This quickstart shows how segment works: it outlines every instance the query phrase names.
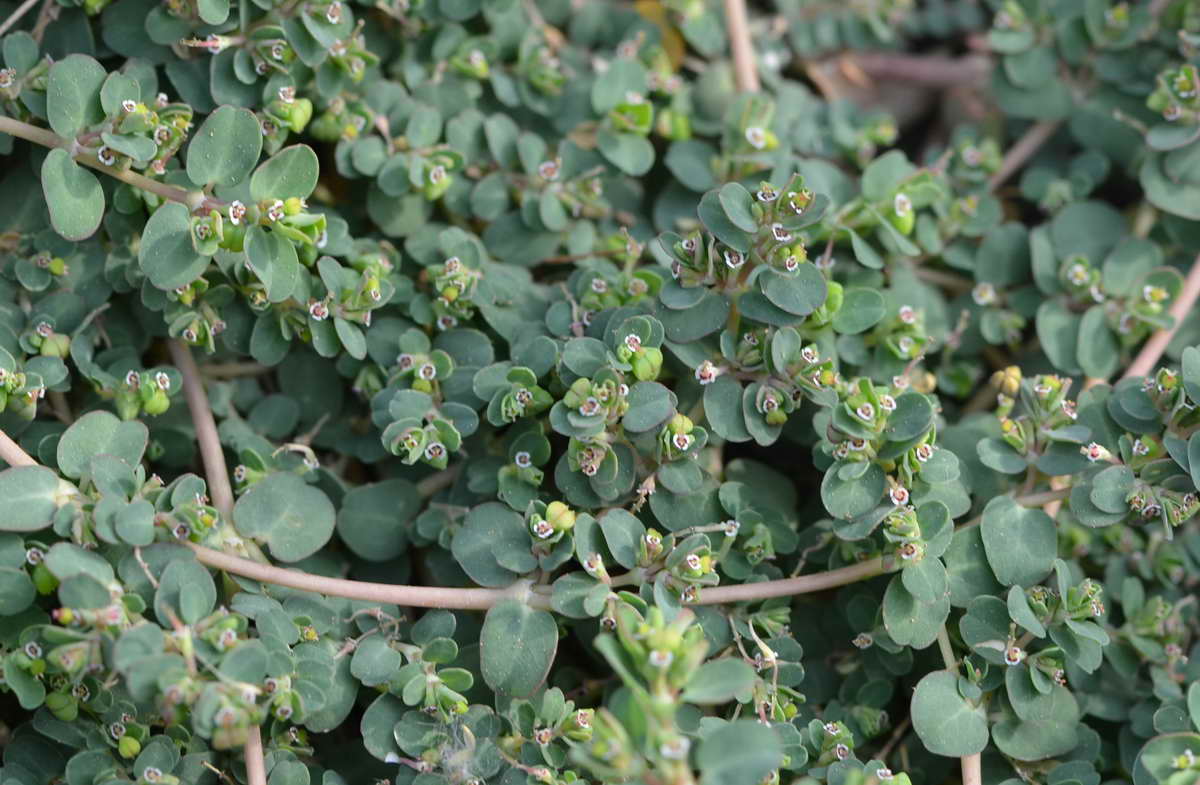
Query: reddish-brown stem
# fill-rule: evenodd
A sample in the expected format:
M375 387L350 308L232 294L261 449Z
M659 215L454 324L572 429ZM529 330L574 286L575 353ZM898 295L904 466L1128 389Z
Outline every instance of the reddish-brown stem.
M757 92L761 89L754 59L753 46L749 28L745 0L725 0L724 4L728 33L732 52L736 85L740 92Z
M0 35L2 35L15 25L21 18L39 2L39 0L26 0L2 23L0 23Z
M1038 122L1029 128L1026 132L1006 153L999 168L989 181L989 190L994 191L1023 166L1059 128L1062 120Z
M195 430L211 498L214 506L228 522L232 521L234 499L224 455L211 409L198 368L188 346L174 339L168 345L174 363L182 375L185 396Z

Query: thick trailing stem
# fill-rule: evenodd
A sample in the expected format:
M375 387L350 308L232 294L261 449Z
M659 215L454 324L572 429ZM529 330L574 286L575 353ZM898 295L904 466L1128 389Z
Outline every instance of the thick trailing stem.
M981 85L985 83L991 70L991 58L975 55L956 57L933 55L917 55L895 52L860 52L846 58L847 62L868 76L876 79L920 84L931 87L943 88Z
M1162 356L1173 337L1200 297L1200 257L1197 257L1190 268L1181 291L1169 310L1174 322L1172 328L1156 331L1144 345L1121 378L1130 378L1143 377L1153 373Z
M72 141L61 138L50 130L4 116L0 116L0 131L52 149L59 148L67 150L78 163L82 164L142 190L152 193L164 199L181 203L194 210L204 199L202 194L193 194L185 189L160 182L144 176L130 170L124 170L102 164L94 155L78 153L72 149Z
M35 466L39 464L27 453L12 439L4 432L0 430L0 457L11 466Z
M248 729L245 747L245 758L247 781L247 785L266 785L267 781L261 733L259 725L251 725Z
M1062 125L1060 120L1038 122L1029 128L1026 132L1007 152L1003 158L999 168L989 181L989 190L994 191L1025 164L1058 129Z
M208 566L258 581L331 596L412 607L447 608L470 610L486 610L504 599L520 596L529 589L525 583L503 589L410 586L338 579L262 564L202 546L190 544L200 562ZM525 600L532 607L546 609L550 607L548 596L530 592Z
M0 26L0 35L2 35L10 29L30 10L40 1L38 0L25 0Z
M981 755L977 753L972 755L962 756L961 761L961 769L962 785L982 785L981 764ZM937 638L939 647L946 669L957 675L959 671L957 663L949 638L946 627L944 623L939 630Z
M742 92L758 92L761 88L754 60L754 56L747 15L745 0L725 0L724 5L729 37L733 58L735 80L738 90Z
M168 345L174 363L182 375L185 396L196 433L210 493L214 505L226 521L232 521L234 498L224 455L211 409L198 368L188 346L173 339Z

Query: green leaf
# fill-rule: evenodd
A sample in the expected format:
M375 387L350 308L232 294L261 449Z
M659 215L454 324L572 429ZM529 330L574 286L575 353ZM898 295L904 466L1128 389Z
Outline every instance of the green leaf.
M276 559L287 562L298 561L314 554L327 543L335 528L335 510L325 493L317 487L307 484L298 475L287 473L276 473L255 484L236 504L233 513L233 523L239 534L265 542Z
M172 202L161 206L151 215L143 230L138 255L139 265L154 286L159 289L170 291L189 284L200 276L208 266L210 260L196 252L191 239L191 229L189 213L184 205Z
M886 305L882 294L877 290L858 287L845 289L842 304L835 315L832 323L835 331L843 335L858 334L864 332L879 322L886 313Z
M889 413L883 433L889 441L902 442L911 440L925 433L933 425L934 411L928 397L919 393L907 393L896 397L896 409Z
M101 99L101 89L107 76L105 69L93 58L80 54L71 54L51 65L46 86L46 114L49 124L56 134L68 140L73 140L80 131L105 119Z
M337 519L336 527L339 537L355 555L369 561L388 561L404 553L408 544L408 524L421 507L421 499L412 482L401 478L394 478L377 483L359 486L351 490L343 497Z
M41 168L41 182L46 204L54 230L65 239L75 241L83 240L93 235L98 228L104 214L105 200L103 189L96 176L76 163L64 149L53 149L47 156Z
M751 440L751 436L745 425L743 389L740 383L730 376L722 375L705 387L703 396L705 416L713 431L723 439L733 442L743 442Z
M629 407L622 421L623 428L632 433L640 433L648 431L661 425L675 413L675 395L663 385L656 382L642 381L633 385L627 397Z
M948 591L937 585L937 574L920 581L922 592L934 598L928 601L910 591L901 575L893 576L884 595L882 610L884 624L889 634L896 643L918 649L925 649L934 642L940 629L949 615L950 607ZM942 586L946 585L944 568L940 571ZM927 561L940 563L939 559L927 559ZM906 568L903 572L910 572L911 568Z
M808 316L825 302L827 292L827 284L824 277L814 264L801 264L793 275L765 269L758 279L762 293L770 302L786 312L799 316Z
M138 421L123 422L110 412L97 410L83 415L70 426L62 436L57 447L57 462L61 473L73 479L79 479L87 468L93 456L103 454L112 455L123 460L131 466L138 466L148 443L149 433L145 425Z
M484 587L500 587L510 585L521 573L536 568L536 559L530 551L531 539L522 517L503 504L490 502L475 507L467 514L462 526L455 534L451 544L451 551L456 561L474 582ZM508 563L523 568L518 571L497 562L498 553L508 554ZM524 558L520 561L512 560L523 552Z
M300 144L285 148L258 166L252 175L250 181L251 198L256 201L268 200L285 200L292 197L305 199L310 195L316 186L319 174L319 163L315 152L306 145Z
M485 682L500 695L515 697L529 697L544 682L556 654L558 642L558 629L553 616L545 611L532 609L515 599L504 599L487 612L480 635L482 674Z
M1137 758L1138 764L1146 770L1155 781L1164 785L1188 785L1195 782L1194 773L1183 772L1183 777L1178 776L1179 770L1176 761L1190 753L1193 758L1200 758L1200 734L1190 733L1174 733L1158 736L1149 740L1141 750Z
M862 473L853 477L843 478L841 470L853 462L843 461L835 464L826 471L821 486L821 498L828 512L836 518L850 519L863 515L874 508L884 493L886 482L886 477L882 469L875 463L868 464Z
M783 752L779 736L768 727L754 720L739 720L719 727L704 736L696 753L696 765L701 772L700 785L757 785L782 764Z
M1104 307L1100 305L1094 305L1085 312L1080 322L1078 344L1076 354L1080 366L1086 375L1102 379L1106 379L1114 374L1121 361L1120 349L1116 337L1108 325Z
M698 209L698 215L705 228L714 235L721 242L733 249L743 253L748 252L752 235L747 231L734 224L727 215L721 197L722 191L718 189L707 192L701 198Z
M203 124L193 134L187 150L187 174L196 186L215 185L229 187L242 182L258 161L262 148L263 139L260 124L252 111L227 105L220 107L206 118ZM226 0L225 9L228 13L228 4Z
M1200 682L1193 682L1189 688L1187 694L1187 703L1189 716L1194 728L1200 731Z
M984 708L968 701L959 693L957 676L947 671L939 670L927 674L916 686L910 710L914 729L929 752L949 757L961 757L982 752L988 744L988 724Z
M168 628L172 627L172 616L185 624L193 624L211 613L216 603L217 596L215 584L208 570L196 560L188 558L171 561L162 573L154 602L155 611L160 624Z
M613 508L604 513L598 521L610 551L620 565L629 569L636 567L643 538L646 532L645 527L639 519L627 511L617 508Z
M1007 596L1007 607L1011 619L1036 637L1045 637L1046 629L1030 607L1025 593L1020 586L1011 586Z
M741 657L723 657L704 663L693 675L684 689L682 697L684 701L704 705L717 705L726 703L736 698L749 696L757 680L756 672Z
M4 500L5 514L0 517L0 531L19 532L29 532L41 530L50 525L59 506L57 499L60 482L56 473L42 466L19 466L0 471L0 499Z
M1043 510L1023 508L1010 497L1002 496L993 499L984 509L980 528L988 561L997 579L1005 586L1019 585L1025 588L1037 584L1049 574L1057 554L1057 542L1054 522Z
M245 245L246 262L266 288L268 300L276 303L285 301L291 297L299 284L303 270L298 260L296 249L292 242L277 232L268 231L260 226L253 226L246 232Z
M603 128L597 135L597 144L601 152L607 160L623 172L636 177L645 174L654 163L655 153L653 145L645 137L631 133L618 133Z
M14 616L29 607L36 598L37 592L27 570L8 567L0 567L0 616ZM2 497L7 500L12 497L6 496Z

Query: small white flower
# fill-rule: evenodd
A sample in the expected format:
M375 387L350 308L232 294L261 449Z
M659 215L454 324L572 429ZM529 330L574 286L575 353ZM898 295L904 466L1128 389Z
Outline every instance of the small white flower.
M631 333L625 337L624 342L625 345L628 350L635 353L639 352L641 348L641 340L639 336Z
M592 279L590 287L594 293L603 294L608 291L608 284L604 279L596 277Z
M676 449L682 451L686 451L691 446L693 439L689 434L677 434L673 437L672 441Z
M1087 445L1080 448L1080 452L1087 458L1089 462L1094 462L1111 459L1111 453L1103 446L1095 442L1092 442Z
M1019 647L1014 645L1008 647L1005 652L1005 661L1007 665L1014 666L1020 664L1025 657L1025 652Z
M548 521L541 519L534 524L533 531L535 535L540 539L547 539L555 533L552 525Z
M160 371L155 374L155 382L159 389L163 391L169 391L171 384L170 377L164 371Z
M330 315L327 307L323 301L312 301L309 306L309 312L311 317L317 321L323 321Z
M773 188L769 185L765 185L756 192L756 198L761 202L769 202L773 201L777 198L777 194Z
M666 668L672 663L674 656L672 652L664 650L652 650L649 654L648 659L650 664L658 668Z
M901 506L908 503L910 496L909 492L904 486L895 486L889 492L889 496L893 504L897 506Z
M663 743L660 747L660 753L663 757L674 760L684 760L687 756L690 746L690 741L685 737L678 737L668 742Z
M740 529L740 522L735 519L730 519L723 522L722 526L726 537L733 537L737 535Z
M800 263L799 262L795 255L789 255L784 262L784 267L787 272L795 272L798 268Z
M724 253L724 259L727 267L733 270L737 270L743 265L745 260L743 254L734 250L726 250Z
M530 453L526 451L518 451L514 457L514 462L520 469L528 468L532 465L532 461Z
M131 113L135 111L137 107L136 102L127 98L126 100L122 101L122 107L123 111L127 113Z
M424 457L428 460L436 460L442 457L445 453L445 446L439 442L432 442L424 449Z
M702 565L700 558L694 553L686 555L685 562L689 570L698 571L701 569Z
M977 305L982 306L990 305L996 302L997 297L997 293L993 284L987 282L983 282L976 285L972 290L972 298Z
M869 648L873 643L873 637L868 633L860 633L852 639L852 643L856 648L863 649Z
M710 361L706 360L695 370L695 376L701 385L706 385L712 383L720 375L721 370Z
M694 253L697 247L697 240L693 237L688 237L683 240L681 244L684 250L689 253Z
M97 151L97 157L100 163L107 166L111 166L115 164L116 160L116 156L110 148L106 146L101 146Z
M433 380L436 377L437 373L435 366L431 363L426 362L417 371L418 376L423 379L429 381Z
M801 351L801 355L805 362L809 364L816 364L819 360L819 349L814 345L805 346Z
M893 201L893 210L897 216L902 217L907 215L912 212L913 208L911 199L902 192L896 194Z
M755 126L751 126L745 130L745 139L754 149L759 150L764 148L767 140L766 133L761 127Z
M880 397L880 408L888 412L896 411L897 405L895 399L890 395L885 394Z
M855 414L861 419L867 421L873 420L875 413L874 407L869 402L865 402L855 409Z
M267 216L270 221L276 222L282 219L285 215L283 202L280 200L275 200L267 210Z
M1067 275L1069 282L1076 286L1082 286L1088 283L1090 276L1087 267L1081 263L1076 262L1068 268Z
M429 183L433 185L437 185L445 179L447 173L445 167L439 164L432 168L428 176Z
M898 315L900 321L905 324L912 324L916 322L917 318L917 314L914 308L908 305L903 305L899 308Z
M1132 445L1132 452L1138 456L1144 456L1150 454L1150 447L1144 443L1141 439L1136 439Z
M239 225L246 215L247 209L242 202L235 200L229 205L228 212L229 221L233 225Z
M559 174L560 166L558 160L548 160L541 163L538 168L538 173L541 178L548 181L553 181L557 179Z
M336 0L328 6L325 13L325 17L329 24L334 25L338 24L342 15L342 3L338 0Z
M782 224L776 223L771 226L773 236L776 241L782 243L790 242L792 238L792 234L784 228Z

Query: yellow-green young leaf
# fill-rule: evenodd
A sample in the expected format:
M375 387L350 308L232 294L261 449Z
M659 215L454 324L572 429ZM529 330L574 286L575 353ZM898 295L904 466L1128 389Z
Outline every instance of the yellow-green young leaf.
M64 149L54 149L48 154L41 168L41 182L52 225L57 233L67 240L78 241L90 237L99 226L105 209L105 198L102 186L94 174L76 163Z
M1190 733L1174 733L1155 737L1146 743L1138 757L1138 768L1144 768L1156 782L1166 785L1184 785L1195 782L1195 771L1181 771L1178 764L1181 759L1187 759L1189 755L1193 758L1200 758L1200 734Z
M701 772L701 785L757 785L782 763L783 751L779 736L769 727L754 720L739 720L705 734L696 753L696 764Z
M187 175L196 186L215 185L230 187L242 182L257 162L261 152L263 139L259 122L253 113L245 109L229 106L221 106L211 114L193 135L187 150Z
M275 473L255 485L234 505L233 520L235 527L241 535L265 541L276 559L287 562L299 561L320 550L329 540L335 525L335 510L325 493L318 488L307 484L298 475L287 473Z
M46 87L46 115L51 128L64 139L73 140L76 135L88 126L100 122L105 117L101 101L101 89L106 78L106 71L94 58L80 54L71 54L51 66Z
M913 696L911 714L914 729L925 746L931 753L951 757L958 757L980 753L987 745L989 736L986 713L982 705L974 705L961 695L958 688L959 678L946 670L930 672L918 683Z
M38 466L19 466L0 472L0 499L4 500L4 513L0 518L0 530L15 532L29 532L43 529L50 525L58 506L56 499L60 483L58 476L51 470Z
M480 638L482 675L486 683L499 694L514 697L527 697L535 692L545 679L556 654L558 641L558 629L552 615L544 611L532 609L515 599L505 599L490 609L486 615Z

